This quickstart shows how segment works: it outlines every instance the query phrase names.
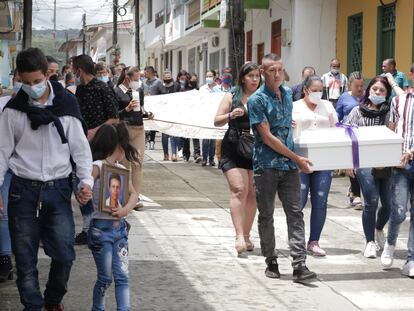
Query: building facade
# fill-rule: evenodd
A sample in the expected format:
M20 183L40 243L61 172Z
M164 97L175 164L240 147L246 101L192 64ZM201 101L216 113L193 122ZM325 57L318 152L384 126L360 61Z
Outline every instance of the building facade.
M365 78L369 79L382 72L381 65L383 60L391 57L396 59L397 67L400 71L407 72L414 60L413 38L414 34L413 27L414 1L410 0L394 1L396 0L368 0L364 1L354 0L338 0L337 37L337 55L341 60L343 71L347 73L358 70L363 72Z

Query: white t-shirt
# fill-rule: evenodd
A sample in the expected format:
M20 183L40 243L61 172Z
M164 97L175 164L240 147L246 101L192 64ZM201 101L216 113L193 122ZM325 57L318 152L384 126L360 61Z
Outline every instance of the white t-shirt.
M94 209L94 211L92 215L92 218L96 219L100 219L119 220L119 218L111 216L111 214L105 212L101 212L99 211L99 207L101 196L100 187L101 189L101 178L103 161L102 160L98 160L93 162L93 166L95 166L99 169L100 173L94 184L93 189L92 201ZM120 168L125 168L124 166L118 163L114 165ZM106 205L109 205L109 199L110 198L106 199ZM129 185L125 185L123 186L129 187ZM122 206L119 201L118 204Z
M338 120L337 114L333 106L329 101L325 100L321 100L320 104L317 105L314 111L310 110L303 99L294 102L293 105L292 118L296 123L294 130L294 136L295 138L300 136L301 131L313 129L326 128L331 127L335 127Z
M11 96L3 96L1 97L0 98L0 113L2 112L7 103L11 98Z

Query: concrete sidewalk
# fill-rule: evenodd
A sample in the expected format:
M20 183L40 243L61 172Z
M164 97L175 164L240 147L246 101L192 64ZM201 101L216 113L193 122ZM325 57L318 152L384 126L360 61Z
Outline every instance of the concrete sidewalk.
M365 259L361 253L365 245L361 222L361 212L347 208L346 192L348 185L347 178L335 178L331 189L327 221L321 239L321 246L327 250L328 256L321 258L308 257L308 266L318 274L318 281L309 286L292 283L290 258L286 243L287 235L285 218L279 203L275 213L275 224L280 267L282 275L280 280L267 279L264 275L265 263L261 255L256 222L253 228L253 240L256 245L255 251L238 258L234 249L234 232L228 208L229 193L227 184L220 170L192 163L176 162L163 162L161 150L148 151L145 159L143 193L149 199L141 211L132 213L128 219L132 226L129 237L130 253L130 282L132 310L337 310L414 310L413 280L402 276L399 270L406 256L407 222L402 226L394 268L388 271L381 270L380 259ZM64 300L66 310L90 310L93 286L96 279L96 271L90 251L85 246L76 246L77 258L72 271L68 292ZM0 310L21 310L18 294L14 282L0 284ZM40 251L39 267L41 284L44 285L47 278L49 259ZM107 294L107 310L116 310L113 284ZM309 207L305 211L306 228L309 228ZM76 210L76 220L80 231L80 213Z

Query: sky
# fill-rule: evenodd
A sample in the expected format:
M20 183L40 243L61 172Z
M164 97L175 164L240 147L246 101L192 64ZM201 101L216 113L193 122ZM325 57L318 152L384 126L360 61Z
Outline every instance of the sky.
M86 13L86 25L108 22L111 22L113 18L112 7L112 0L56 0L56 29L61 30L72 28L79 29L82 27L82 17L83 13ZM33 0L33 28L40 29L53 29L53 16L54 0ZM124 17L118 16L119 21L131 19L131 15L127 13ZM124 5L128 0L118 0L120 6Z

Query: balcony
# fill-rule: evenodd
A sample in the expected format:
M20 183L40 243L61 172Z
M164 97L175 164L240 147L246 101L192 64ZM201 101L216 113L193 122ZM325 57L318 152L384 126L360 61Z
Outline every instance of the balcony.
M269 0L244 0L244 8L245 10L250 9L269 9Z
M221 1L222 0L203 0L202 13L203 14L211 10L216 9L214 10L219 10L220 5Z

